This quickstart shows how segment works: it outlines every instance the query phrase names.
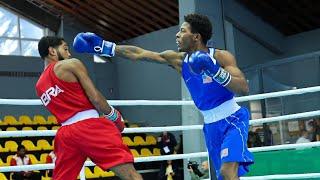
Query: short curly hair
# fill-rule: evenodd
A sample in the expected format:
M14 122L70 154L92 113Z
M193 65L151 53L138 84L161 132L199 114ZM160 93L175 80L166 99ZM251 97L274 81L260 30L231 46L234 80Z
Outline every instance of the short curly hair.
M200 34L202 38L202 42L207 45L207 41L211 38L212 34L212 25L208 17L203 15L197 14L189 14L185 16L184 17L184 21L189 23L191 27L191 32L194 33L198 33Z
M50 47L54 47L54 48L59 46L63 43L64 39L61 37L49 36L46 36L42 37L38 43L38 51L42 59L44 59L47 55L48 57L49 52L48 48Z

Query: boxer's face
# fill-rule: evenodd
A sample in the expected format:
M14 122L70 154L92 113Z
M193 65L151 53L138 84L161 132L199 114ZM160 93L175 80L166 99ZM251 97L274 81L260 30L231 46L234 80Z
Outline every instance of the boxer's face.
M191 32L191 27L189 23L185 22L181 25L179 32L176 35L176 42L178 47L178 51L181 52L187 52L191 51L194 47L194 43L196 39L195 35L197 35Z
M72 56L71 55L69 51L69 48L66 42L62 41L62 44L60 45L56 48L55 48L57 52L58 60L61 60L68 59Z

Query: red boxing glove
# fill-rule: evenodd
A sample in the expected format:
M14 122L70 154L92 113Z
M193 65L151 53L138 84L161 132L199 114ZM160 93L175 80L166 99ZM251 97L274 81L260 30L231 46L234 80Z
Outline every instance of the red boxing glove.
M108 115L104 115L104 117L108 118L106 119L113 121L111 122L115 122L114 123L120 132L122 132L124 129L125 125L124 125L122 116L119 111L114 108L115 107L109 106L111 107L111 111Z

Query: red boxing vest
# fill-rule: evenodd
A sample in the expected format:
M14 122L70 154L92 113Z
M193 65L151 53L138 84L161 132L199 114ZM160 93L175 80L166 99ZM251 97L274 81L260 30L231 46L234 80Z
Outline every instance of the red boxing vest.
M67 82L62 80L57 77L54 71L54 65L57 63L50 63L41 75L36 85L36 92L38 96L41 100L43 104L57 119L58 123L62 123L64 122L77 113L83 111L90 109L95 109L91 102L89 100L85 93L84 89L82 87L79 82Z

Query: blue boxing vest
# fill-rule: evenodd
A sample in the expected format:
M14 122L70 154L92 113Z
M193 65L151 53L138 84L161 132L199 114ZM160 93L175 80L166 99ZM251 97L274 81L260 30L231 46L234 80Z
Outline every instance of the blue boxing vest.
M183 62L182 69L182 76L189 91L194 102L198 109L204 111L208 110L213 109L218 106L227 101L233 99L234 95L234 93L230 91L226 88L222 86L218 83L213 80L210 76L204 75L197 75L191 72L188 64L189 62L189 55L186 55L186 56ZM215 49L213 48L209 48L209 53L211 57L215 60L213 54L214 56Z

